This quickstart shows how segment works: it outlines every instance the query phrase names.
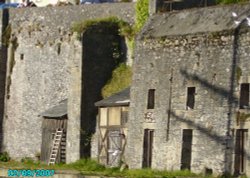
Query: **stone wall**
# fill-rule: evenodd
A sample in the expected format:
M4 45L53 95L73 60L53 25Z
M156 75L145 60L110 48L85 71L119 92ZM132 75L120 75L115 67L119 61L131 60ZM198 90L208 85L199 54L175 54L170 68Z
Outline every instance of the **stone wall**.
M221 12L219 9L206 9L171 13L152 18L146 26L137 42L133 69L134 73L131 90L131 97L128 133L127 155L129 168L141 168L143 155L143 139L144 129L154 129L152 161L152 168L172 170L179 170L181 167L181 161L183 129L193 129L191 168L191 171L197 172L201 172L205 169L212 169L213 173L220 174L233 171L234 147L232 143L234 138L233 131L235 127L235 117L238 106L239 86L239 77L237 80L237 67L240 67L244 76L249 76L249 46L250 42L249 33L249 29L245 27L244 23L235 30L221 31L211 31L205 26L210 24L210 20L202 22L198 19L191 21L198 16L191 16L190 14L205 14L216 10L215 14ZM196 87L194 109L186 109L187 95L187 87ZM147 109L147 98L149 89L155 89L155 109ZM184 32L180 30L180 36L175 28L182 23L182 19ZM220 16L227 22L231 18L225 14ZM179 23L173 25L172 23L175 18L181 19ZM215 20L222 20L218 17L211 18L211 22ZM164 31L164 26L170 26L169 30ZM200 31L194 34L190 28ZM233 22L232 20L225 25L231 26ZM232 7L223 9L231 11ZM221 29L226 27L219 24ZM244 9L250 8L248 4ZM206 16L200 16L201 19ZM174 18L166 18L170 16Z
M41 122L40 113L54 106L63 99L68 98L68 128L67 137L69 141L67 147L67 162L71 162L80 158L80 121L81 101L82 79L82 61L83 57L82 48L82 44L70 30L73 23L90 19L101 18L116 16L123 19L129 23L133 23L134 12L133 3L114 3L112 4L105 4L87 5L58 7L11 9L9 11L9 24L12 30L12 38L15 42L9 46L8 68L6 85L6 96L5 101L6 103L4 125L4 149L9 152L10 156L14 158L29 157L34 157L36 153L40 153L41 137ZM16 45L15 49L12 45Z

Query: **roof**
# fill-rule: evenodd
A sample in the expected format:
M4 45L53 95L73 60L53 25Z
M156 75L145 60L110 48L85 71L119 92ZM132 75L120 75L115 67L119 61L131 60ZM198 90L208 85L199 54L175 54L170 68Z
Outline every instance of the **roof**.
M67 99L64 100L63 99L60 103L59 101L59 104L47 110L40 114L41 116L46 117L54 118L57 117L61 117L67 115Z
M101 107L104 106L128 106L130 102L130 88L131 87L127 88L107 98L102 100L95 103L95 106Z
M185 10L168 12L170 13L159 14L152 16L148 22L144 27L140 35L140 38L155 38L171 36L184 35L201 33L212 32L217 32L231 30L235 29L237 26L234 22L234 20L240 21L250 15L250 3L245 3L238 5L227 5L221 6L221 5L202 8L196 8ZM237 19L232 16L232 12L236 12L238 15Z

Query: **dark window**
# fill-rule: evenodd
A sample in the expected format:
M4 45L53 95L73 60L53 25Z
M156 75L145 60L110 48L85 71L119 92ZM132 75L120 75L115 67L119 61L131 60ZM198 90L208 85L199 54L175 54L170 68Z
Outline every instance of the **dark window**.
M249 107L249 85L248 83L244 83L240 85L240 109L244 109Z
M20 54L20 59L23 60L24 58L24 54Z
M187 111L189 109L194 109L195 101L195 87L188 87L187 90L187 100L186 107Z
M155 89L149 89L148 92L148 100L147 109L154 109L155 99Z
M192 129L183 129L182 145L181 162L181 169L188 169L190 170L191 165L192 145L192 140L193 136Z
M121 114L121 125L123 126L127 123L128 119L128 111L122 111Z

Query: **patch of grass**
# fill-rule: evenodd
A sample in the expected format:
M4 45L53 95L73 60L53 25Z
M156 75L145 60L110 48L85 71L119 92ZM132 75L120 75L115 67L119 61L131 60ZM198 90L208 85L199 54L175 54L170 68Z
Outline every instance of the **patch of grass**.
M184 176L182 177L189 176L196 177L197 175L187 170L177 171L162 171L150 169L140 169L136 170L128 170L126 174L127 177L148 178L154 177L171 178L175 178L177 176Z
M130 67L123 63L121 63L112 73L112 77L108 83L103 87L102 92L102 96L105 98L111 96L111 95L120 91L130 86L131 83L132 73L131 67Z
M99 164L95 161L90 159L83 159L79 160L73 163L65 165L61 165L67 168L79 170L77 171L103 171L105 170L105 166Z
M122 171L121 172L119 168L106 168L102 165L98 164L96 161L89 159L82 159L70 164L61 164L51 165L49 166L45 164L39 162L33 161L32 162L30 158L23 158L23 162L12 161L6 162L0 162L0 167L8 168L25 169L44 169L65 170L72 170L79 171L81 174L86 175L107 176L117 177L136 178L155 178L153 177L162 178L170 178L183 177L181 178L188 177L202 177L202 176L192 173L191 172L187 170L175 171L163 171L151 169L132 169L130 170L126 169ZM212 178L212 175L211 177L208 178Z

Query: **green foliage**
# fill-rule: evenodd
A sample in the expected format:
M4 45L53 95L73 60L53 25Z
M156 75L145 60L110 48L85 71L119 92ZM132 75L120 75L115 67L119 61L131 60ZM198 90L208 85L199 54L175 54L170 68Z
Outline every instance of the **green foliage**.
M217 3L220 4L228 4L241 3L248 2L248 0L217 0Z
M132 74L131 67L127 66L126 64L122 63L117 68L113 70L112 75L112 77L108 83L103 87L102 92L102 96L105 98L111 96L111 95L120 91L126 88L130 85L131 81Z
M8 162L10 159L10 157L7 152L4 152L0 154L0 161L3 162Z
M161 171L150 169L139 169L137 170L128 170L126 174L127 177L147 178L157 177L168 178L174 178L178 176L189 177L189 176L196 177L197 175L187 170L175 171L169 172L171 171Z
M95 161L90 159L82 159L70 164L61 164L51 165L39 164L35 162L29 158L24 158L23 157L22 162L11 161L6 163L1 162L0 165L1 167L16 169L14 168L23 169L53 169L57 170L61 169L68 170L73 170L80 171L81 174L86 175L95 175L95 176L99 175L100 177L107 176L117 177L138 178L151 178L155 177L168 178L175 178L179 176L182 177L201 177L187 170L177 171L162 171L151 169L137 169L127 170L127 169L121 172L119 168L115 167L116 168L105 168L105 166L101 165Z
M105 166L99 164L95 161L90 159L83 159L79 160L73 163L66 165L65 166L69 168L73 168L80 171L103 171L105 170Z
M71 29L72 32L77 32L77 36L79 40L81 38L81 34L85 32L87 29L98 26L101 33L106 31L106 32L110 33L118 31L120 34L121 35L131 38L133 35L133 30L131 26L126 22L116 17L108 17L110 18L105 18L90 20L74 23Z
M34 162L34 160L33 159L28 157L25 157L21 159L21 162L24 163L29 164L33 164Z
M140 31L143 26L147 20L149 16L149 0L138 0L136 4L136 20L135 29L137 32Z

